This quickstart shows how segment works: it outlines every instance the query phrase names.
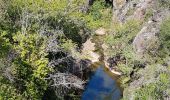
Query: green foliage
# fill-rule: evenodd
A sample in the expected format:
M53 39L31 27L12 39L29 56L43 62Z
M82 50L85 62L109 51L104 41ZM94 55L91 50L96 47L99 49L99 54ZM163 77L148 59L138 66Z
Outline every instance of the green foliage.
M62 42L60 46L63 50L64 51L70 53L72 56L73 57L77 59L80 59L84 57L79 53L81 52L78 52L77 47L78 47L77 44L73 43L73 41L68 39L69 40L63 39L62 38Z
M88 14L86 16L85 14L83 18L87 24L87 26L91 29L96 29L100 27L108 28L110 27L112 14L111 13L111 9L104 6L104 2L99 0L97 0L97 2L96 0L90 9Z
M11 45L8 38L5 37L7 34L5 31L1 33L0 36L0 58L4 57L9 51L11 46Z
M47 85L46 81L44 79L49 72L51 70L47 67L48 61L47 57L46 59L47 54L45 51L45 42L44 38L39 35L35 33L29 33L23 34L19 32L13 37L16 43L18 44L14 45L14 49L18 52L19 56L19 59L15 60L13 67L14 71L13 72L21 86L19 87L23 88L21 90L27 98L38 99L40 99L46 89Z
M137 60L139 59L136 59L134 51L133 52L132 42L134 38L139 31L141 27L141 22L137 20L128 20L128 21L124 23L120 23L115 21L115 23L113 25L113 34L106 35L104 41L109 47L109 49L107 49L105 53L107 53L107 57L116 57L117 55L120 56L120 59L115 59L119 61L117 61L117 67L122 73L123 74L121 78L120 77L121 82L121 86L123 87L127 87L129 82L131 81L131 74L136 72L139 68L138 64L134 63L137 62L139 62L139 64L142 63Z
M61 45L62 48L67 51L71 51L71 50L75 49L76 45L77 44L75 44L70 40L65 41L67 40L63 40L63 43Z
M143 69L141 70L139 65L144 62L138 60L135 56L132 46L132 42L134 38L139 31L141 27L141 22L138 20L129 20L124 23L118 23L118 21L112 22L112 9L104 5L104 2L100 0L96 0L89 10L86 14L81 11L85 4L86 0L8 0L8 3L0 1L3 5L3 12L0 6L0 24L0 69L9 67L11 74L14 78L13 82L10 81L2 75L0 75L0 100L8 99L11 100L24 100L28 99L35 100L41 100L48 86L48 82L44 78L53 70L46 66L49 62L48 53L46 50L48 41L52 35L56 36L57 42L56 46L61 50L70 54L74 59L81 58L80 54L77 50L87 38L89 35L89 30L94 30L100 27L113 30L113 32L105 37L104 41L109 47L107 55L111 57L120 56L120 58L117 64L118 69L122 71L124 77L121 77L123 86L127 88L129 82L133 81L131 77L138 77L140 80L141 77L145 80L139 88L134 89L134 97L136 100L163 99L165 94L170 95L168 94L169 88L169 72L161 70L166 70L166 68L160 67L149 66L149 68ZM170 45L169 38L170 40L170 19L166 19L162 24L159 38L161 44L159 54L162 57L169 57ZM7 65L5 61L9 61L6 57L10 50L12 50L18 55ZM157 54L151 51L156 48L154 39L147 48L150 54ZM169 0L159 0L162 6L169 7ZM147 10L145 17L145 21L152 16L152 10ZM58 30L63 30L62 36L58 38ZM134 11L134 9L130 9L128 15L131 15ZM70 97L76 97L73 92L69 93ZM57 66L66 66L61 64Z
M123 24L117 23L116 22L113 26L113 31L114 33L110 35L106 36L105 42L110 45L112 46L116 46L120 45L120 46L119 48L123 46L124 48L125 44L127 47L127 44L131 44L132 43L132 39L135 37L138 32L140 28L140 21L134 20L128 20L127 22Z
M131 75L129 74L133 71L133 67L123 64L119 64L118 66L119 68L124 74L129 75ZM132 66L133 66L133 65L132 64Z
M93 2L95 3L92 5L90 14L94 17L93 18L95 21L101 19L102 15L102 12L101 14L100 9L104 9L104 5L103 2L99 1L95 1L97 2Z
M0 91L1 89L0 94L0 100L26 100L26 98L20 94L16 88L11 84L9 82L5 82L8 81L4 78L0 76Z
M164 98L166 91L169 86L169 79L170 81L169 76L170 75L163 73L159 75L159 81L155 83L151 83L148 85L142 87L144 88L141 88L138 90L136 92L135 100L156 100L161 99L159 100L164 100Z
M137 82L136 80L135 82L134 80L133 85L128 86L125 90L124 95L124 97L123 97L125 100L130 98L134 100L166 100L167 96L169 96L169 86L170 80L169 76L170 76L169 72L170 70L166 70L168 69L164 66L157 64L153 64L151 65L146 66L146 68L138 70L137 74L134 75L138 76Z
M123 39L121 40L127 39L125 40L129 41L134 38L140 29L140 21L138 20L128 20L127 22L123 24L119 24L115 25L114 32L115 30L115 37L118 38Z
M126 74L127 78L134 69L132 68L134 67L135 55L133 51L132 44L133 39L136 35L138 32L140 28L140 22L136 20L128 20L127 22L122 24L120 23L114 23L113 29L114 33L106 36L105 39L104 38L106 44L110 47L110 51L107 52L109 56L109 57L113 57L117 55L120 55L123 59L124 57L124 62L123 60L119 62L118 67L118 69L122 71L125 76Z
M161 45L159 55L164 56L164 57L168 54L169 56L170 46L170 40L169 42L170 36L170 18L167 19L163 22L161 26L159 38Z
M23 7L29 10L30 11L35 11L33 12L38 13L40 10L45 11L61 11L61 12L65 10L67 7L69 2L66 0L55 0L51 1L35 0L34 1L28 0L25 1L21 0L14 0L16 1L12 1L11 4L14 6L21 8ZM79 1L74 0L71 2L76 3L81 2ZM75 5L70 5L73 6Z
M0 57L4 56L5 57L9 50L11 49L18 55L14 58L13 58L8 67L10 67L12 73L11 76L15 77L14 82L8 84L4 83L1 87L5 86L6 87L1 89L5 91L0 92L1 93L0 98L4 99L8 99L12 98L17 99L23 97L22 99L26 99L41 100L48 85L45 79L47 75L52 71L47 65L49 63L48 55L46 51L47 47L48 35L57 34L55 30L63 30L64 34L58 41L61 42L60 48L65 49L65 51L69 52L69 50L73 50L77 47L76 43L80 43L86 39L87 34L83 35L87 30L85 24L77 18L72 16L75 14L84 14L80 12L80 7L85 4L85 0L73 0L69 2L68 0L58 0L48 1L36 0L32 1L28 0L25 1L21 0L13 0L8 2L7 8L5 9L6 13L4 17L4 20L0 20ZM11 91L7 92L12 97L6 97L5 90L8 86ZM7 66L2 62L0 62L5 68ZM12 93L14 92L18 93L18 95ZM3 57L1 60L6 60ZM40 33L43 31L43 34Z
M162 96L162 95L160 91L159 92L157 88L159 87L155 84L150 84L146 86L138 91L137 91L136 95L135 100L153 100L164 99L160 97Z

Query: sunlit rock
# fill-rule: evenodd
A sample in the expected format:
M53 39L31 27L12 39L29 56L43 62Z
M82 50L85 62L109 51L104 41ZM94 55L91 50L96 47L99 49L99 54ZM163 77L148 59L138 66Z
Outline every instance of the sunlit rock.
M96 35L105 35L106 34L106 30L104 28L100 28L95 31Z
M94 62L98 62L100 57L100 55L94 52L95 48L95 43L93 43L92 44L91 39L89 39L83 44L82 55L84 56L88 59L92 61L92 64Z

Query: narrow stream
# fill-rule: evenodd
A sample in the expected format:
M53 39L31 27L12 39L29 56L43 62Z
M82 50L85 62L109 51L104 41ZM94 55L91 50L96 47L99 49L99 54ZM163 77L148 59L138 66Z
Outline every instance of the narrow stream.
M120 100L120 99L122 95L121 88L117 85L116 78L110 75L105 69L102 65L99 65L97 69L96 69L91 77L91 78L88 83L82 96L82 100Z

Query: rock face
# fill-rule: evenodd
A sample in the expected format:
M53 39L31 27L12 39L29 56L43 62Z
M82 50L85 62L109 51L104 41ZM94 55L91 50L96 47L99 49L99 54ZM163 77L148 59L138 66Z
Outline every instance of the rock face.
M118 18L115 18L119 20L117 21L124 22L129 19L135 19L140 20L144 19L146 11L157 1L155 0L113 0L113 5L114 5L113 9L114 15L113 13L114 18L115 16ZM129 15L128 13L130 12L131 14Z
M114 11L113 18L114 22L115 20L121 23L123 23L130 19L134 19L136 20L143 21L144 22L146 15L149 9L153 11L151 13L153 14L149 16L150 18L148 22L144 23L143 27L139 33L136 36L133 42L133 46L136 53L140 55L142 55L148 50L154 49L158 48L155 46L158 45L157 42L158 37L157 36L159 32L160 24L164 18L168 15L169 11L164 10L160 11L156 10L156 4L159 2L156 0L113 0L113 6L114 4L113 13ZM131 14L129 16L128 14L131 10ZM154 52L154 51L155 50L151 51Z
M134 13L133 18L135 18L139 20L143 19L145 15L147 9L150 8L153 3L154 0L141 0L141 2L140 3L136 5L136 11Z
M165 11L161 11L154 14L156 15L153 15L151 19L145 24L141 30L136 36L133 42L133 47L137 55L139 55L143 56L144 53L149 50L150 52L154 52L154 49L155 51L158 47L157 46L159 45L157 39L158 39L157 35L158 36L160 28L160 23L161 25L162 20L166 18L166 16L170 16L169 15L168 11L164 10Z
M150 47L150 44L152 41L157 42L153 40L157 38L156 35L157 32L158 34L158 30L156 28L152 28L150 27L151 23L149 24L148 25L143 27L141 31L138 33L133 42L133 45L135 50L138 55L142 55L147 49L149 45Z

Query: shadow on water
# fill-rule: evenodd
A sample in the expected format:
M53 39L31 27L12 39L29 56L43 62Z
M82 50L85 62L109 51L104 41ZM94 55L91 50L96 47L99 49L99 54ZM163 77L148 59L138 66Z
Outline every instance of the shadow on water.
M118 77L117 77L114 75L107 72L110 72L105 69L107 68L105 68L101 65L99 65L95 70L91 77L91 79L90 79L82 96L82 100L120 100L120 99L122 96L122 91L117 81Z

